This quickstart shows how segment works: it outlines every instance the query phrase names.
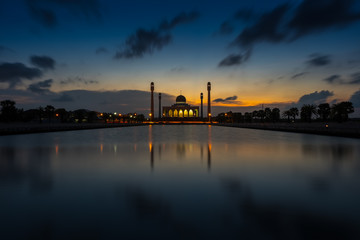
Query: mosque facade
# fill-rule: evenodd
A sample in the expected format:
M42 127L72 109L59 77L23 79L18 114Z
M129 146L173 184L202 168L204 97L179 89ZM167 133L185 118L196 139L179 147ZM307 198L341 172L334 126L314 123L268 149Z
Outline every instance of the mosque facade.
M165 118L198 118L199 116L199 107L197 106L192 106L186 103L186 99L183 95L179 95L176 99L176 103L171 106L164 106L162 110L164 119Z
M209 81L207 85L208 97L208 112L207 117L204 118L203 113L203 93L200 94L201 105L200 110L198 106L192 106L186 103L186 98L182 95L177 96L176 103L170 106L165 106L161 108L161 93L159 93L159 115L158 120L173 121L177 121L182 119L187 120L199 120L204 121L202 120L208 119L208 121L211 121L211 99L210 95L211 89L211 84ZM152 81L150 86L151 94L151 104L149 116L150 116L150 121L154 121L154 88L154 84Z

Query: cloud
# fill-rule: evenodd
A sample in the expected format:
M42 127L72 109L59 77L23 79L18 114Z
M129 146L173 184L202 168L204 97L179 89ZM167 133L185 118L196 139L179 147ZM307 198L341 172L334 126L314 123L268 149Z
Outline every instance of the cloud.
M252 47L256 43L265 41L266 42L271 42L275 43L280 42L284 40L286 36L285 34L281 32L280 27L285 14L289 8L289 4L282 4L277 7L271 11L263 14L254 25L245 28L237 37L232 44L241 47Z
M108 50L107 49L103 47L100 47L96 49L95 53L97 54L108 53Z
M328 77L324 79L323 80L330 84L340 84L345 85L345 84L349 85L356 84L360 84L360 72L358 72L350 75L350 77L346 80L345 80L339 75L335 74Z
M297 103L297 104L301 105L306 104L316 104L325 103L329 97L333 96L334 94L334 93L327 90L323 90L319 92L317 91L316 91L312 93L303 95L304 96L300 97Z
M311 33L316 33L330 28L337 27L344 27L347 25L360 19L360 12L353 12L355 1L353 0L320 0L316 1L310 0L304 0L296 9L293 17L288 24L289 28L294 32L294 38L298 38Z
M328 83L332 84L339 83L343 83L343 80L342 80L340 75L335 74L333 75L332 75L324 79L322 79Z
M179 72L184 72L186 69L183 67L175 67L170 70L172 72L181 73Z
M352 102L354 107L356 108L360 108L360 90L358 91L357 91L353 94L352 95L349 100L351 102Z
M30 68L21 63L4 63L0 64L0 82L4 82L9 83L9 87L12 88L14 87L21 82L22 79L26 79L30 80L41 77L43 73L40 69L36 68Z
M7 47L0 45L0 54L4 53L5 52L15 52L13 50Z
M331 62L331 57L328 55L315 54L311 54L309 57L309 60L306 61L307 64L312 67L319 67L329 65Z
M160 24L159 29L167 31L172 29L177 26L177 25L182 24L190 23L194 21L198 18L200 14L198 12L194 11L192 12L188 12L190 13L183 12L176 16L170 21L165 20Z
M227 67L237 65L239 65L245 62L250 58L251 54L251 50L250 49L248 50L242 54L231 54L222 60L218 65L218 67Z
M92 84L96 84L100 83L96 80L87 80L81 77L77 76L78 77L69 77L65 80L61 80L60 83L60 84L64 85L71 84L83 84L87 85Z
M65 93L62 93L59 97L51 99L53 100L51 101L58 102L72 102L75 100L72 97Z
M360 72L356 72L358 73L355 73L351 75L351 80L347 83L352 84L359 84L360 82Z
M309 73L307 72L300 72L302 73L298 73L292 76L291 79L296 79L302 77L307 74Z
M123 58L127 59L134 58L140 58L147 54L152 54L156 50L161 50L165 46L169 44L172 38L172 36L168 33L164 33L160 31L156 30L152 30L138 29L135 34L128 37L125 43L125 49L116 53L115 58L118 59Z
M316 34L323 31L334 28L345 28L350 24L360 20L360 11L354 10L356 1L352 0L320 0L316 1L312 0L304 0L294 8L289 4L281 4L272 10L264 13L254 22L245 27L235 39L231 42L230 46L236 46L240 48L245 49L252 47L256 44L263 42L276 43L294 41L310 34ZM325 57L316 59L313 66L323 66L330 63L330 59Z
M43 68L41 69L46 70L50 69L53 70L55 67L56 62L53 58L46 56L38 56L34 55L30 57L30 60L31 64L39 68Z
M170 34L170 30L171 30L180 24L190 23L198 18L199 14L196 12L185 13L183 12L175 17L170 21L165 20L156 28L148 30L146 29L140 28L126 39L124 48L115 54L115 59L121 59L142 58L146 54L151 54L155 51L160 51L162 48L170 43L172 39L172 35Z
M254 13L251 9L241 9L237 11L234 15L234 19L238 20L245 21L245 22L250 20L254 18L255 14Z
M234 32L234 26L229 22L231 21L224 21L220 26L219 30L216 32L222 35L226 35L230 34Z
M218 103L233 103L233 100L234 102L237 98L237 96L230 96L232 97L228 97L224 99L220 98L218 98L214 100L213 101L213 102Z
M52 86L53 80L54 79L50 79L46 80L32 84L29 85L28 90L34 92L34 93L43 94L48 93L51 91L48 89Z
M77 16L82 15L88 19L94 18L98 20L101 19L101 14L99 10L99 4L98 0L38 0L26 0L27 5L30 13L33 18L45 27L50 28L55 27L58 23L58 18L56 14L56 10L60 9L64 9L73 14Z

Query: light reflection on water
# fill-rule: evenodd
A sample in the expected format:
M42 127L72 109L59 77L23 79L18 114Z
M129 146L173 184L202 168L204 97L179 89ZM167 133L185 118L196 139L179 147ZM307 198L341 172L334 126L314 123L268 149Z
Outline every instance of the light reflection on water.
M201 238L288 239L359 239L360 213L360 141L355 139L209 126L179 126L155 126L37 134L0 137L0 229L1 239L86 239L150 238L195 239Z

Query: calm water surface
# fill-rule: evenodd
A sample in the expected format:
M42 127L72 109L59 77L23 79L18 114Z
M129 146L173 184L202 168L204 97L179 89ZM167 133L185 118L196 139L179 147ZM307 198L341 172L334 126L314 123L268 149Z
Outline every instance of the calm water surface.
M204 126L150 126L8 136L0 136L0 239L206 239L360 239L360 141L355 139L244 129Z

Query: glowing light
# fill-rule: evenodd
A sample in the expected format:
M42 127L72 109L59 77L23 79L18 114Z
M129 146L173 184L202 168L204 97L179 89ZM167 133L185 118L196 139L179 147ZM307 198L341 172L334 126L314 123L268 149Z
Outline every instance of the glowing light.
M59 117L59 115L60 114L56 113L56 117Z

